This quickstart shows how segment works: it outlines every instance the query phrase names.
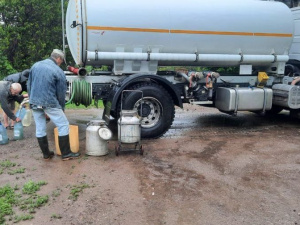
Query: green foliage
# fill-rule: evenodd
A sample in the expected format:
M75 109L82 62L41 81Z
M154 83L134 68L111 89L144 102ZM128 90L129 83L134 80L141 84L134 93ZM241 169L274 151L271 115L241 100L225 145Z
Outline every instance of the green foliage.
M159 66L158 71L200 71L212 71L220 73L238 73L239 71L239 67L198 67L188 66L184 67L180 66L169 66L165 67L160 67Z
M14 190L11 186L7 185L3 186L5 187L0 187L0 224L2 224L5 220L4 218L5 216L13 214L13 204L15 204L17 202L16 197Z
M44 181L42 181L35 183L37 182L30 181L26 183L25 183L23 187L22 192L25 194L33 194L37 192L37 191L41 189L39 188L43 185L48 184Z
M30 196L30 197L23 200L22 201L20 204L20 209L24 210L28 210L30 213L34 213L36 208L38 208L44 205L48 202L49 198L49 196L48 195L42 196L36 195L32 195L34 196Z
M16 223L21 221L30 220L34 217L33 216L29 214L22 214L24 215L19 215L14 217L14 223Z
M17 169L8 171L9 176L10 175L14 175L20 173L25 173L25 168L19 168Z
M30 181L25 183L22 189L22 193L27 195L25 199L21 194L16 193L18 186L12 187L10 185L6 185L0 188L0 224L5 224L5 216L10 216L14 223L25 220L29 220L33 218L32 212L33 214L37 208L39 208L47 203L49 199L48 195L40 196L35 193L41 188L39 187L47 183L43 181L37 182ZM23 211L27 211L29 214L16 215L14 211L14 207L19 207L19 209Z
M89 188L90 186L87 184L83 183L79 185L75 185L71 187L71 189L69 199L73 199L71 200L76 201L79 195L79 193L81 193L85 188Z
M0 175L4 173L5 172L10 175L14 175L20 173L25 173L25 168L21 168L13 169L12 168L16 166L16 163L14 163L9 160L4 160L0 162Z
M59 213L58 215L56 214L52 214L51 217L53 219L61 219L62 217Z
M66 104L65 108L68 109L86 109L97 108L95 107L99 108L103 108L104 106L102 101L100 100L99 99L98 104L94 101L96 100L92 100L92 101L91 105L87 107L83 105L82 104L78 106L74 103Z
M14 0L0 0L0 64L0 77L6 76L9 74L29 68L37 61L49 57L49 56L53 48L62 48L61 10L61 2L59 1L46 0L42 1L38 0L28 0L24 1Z
M14 163L9 160L4 160L0 162L0 166L4 168L10 168L16 166L16 163Z

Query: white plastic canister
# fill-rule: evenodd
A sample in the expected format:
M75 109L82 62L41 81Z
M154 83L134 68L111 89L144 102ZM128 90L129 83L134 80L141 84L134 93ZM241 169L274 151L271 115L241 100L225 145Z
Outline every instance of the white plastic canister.
M92 120L87 124L88 126L86 130L86 153L87 155L96 156L102 156L108 154L108 143L107 141L112 137L112 133L108 128L106 125L104 120Z
M136 143L140 141L141 137L141 122L139 118L138 119L138 114L136 110L122 110L121 113L121 117L118 121L118 140L122 143Z

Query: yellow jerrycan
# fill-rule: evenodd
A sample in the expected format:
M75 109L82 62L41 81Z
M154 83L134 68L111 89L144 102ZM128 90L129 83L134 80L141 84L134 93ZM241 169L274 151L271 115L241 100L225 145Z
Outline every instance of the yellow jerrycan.
M69 125L69 134L70 146L71 150L73 153L77 153L79 150L79 137L78 126L76 125ZM57 126L54 130L55 144L56 149L56 153L57 155L61 155L61 152L59 146L58 135L58 131Z

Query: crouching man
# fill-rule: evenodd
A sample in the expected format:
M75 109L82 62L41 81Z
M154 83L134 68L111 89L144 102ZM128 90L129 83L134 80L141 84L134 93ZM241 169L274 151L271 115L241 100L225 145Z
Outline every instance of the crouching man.
M21 120L22 119L16 117L14 113L15 105L15 101L17 101L20 103L22 102L25 96L19 94L22 90L21 84L17 83L12 83L8 81L0 81L0 103L4 113L6 115L13 121L16 122L20 122ZM4 125L7 130L8 126L8 120L7 116L6 119L4 116Z

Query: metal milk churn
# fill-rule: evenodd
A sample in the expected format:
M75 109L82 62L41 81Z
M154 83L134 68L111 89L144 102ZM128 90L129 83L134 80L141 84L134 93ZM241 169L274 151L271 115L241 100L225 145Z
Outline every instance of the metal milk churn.
M137 110L122 110L120 115L120 119L118 121L118 140L122 143L136 143L140 142L141 134L141 121L139 117L138 116Z
M107 141L112 138L112 133L108 128L106 125L104 120L92 120L87 124L88 126L86 130L86 153L87 155L96 156L102 156L108 154L108 143Z

